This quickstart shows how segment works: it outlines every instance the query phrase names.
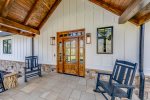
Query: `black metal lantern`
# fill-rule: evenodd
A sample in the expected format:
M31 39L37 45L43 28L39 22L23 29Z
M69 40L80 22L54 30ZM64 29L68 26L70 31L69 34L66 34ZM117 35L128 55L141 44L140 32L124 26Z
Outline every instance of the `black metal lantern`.
M86 44L91 44L91 33L86 33Z
M55 37L50 37L50 43L51 45L55 45Z

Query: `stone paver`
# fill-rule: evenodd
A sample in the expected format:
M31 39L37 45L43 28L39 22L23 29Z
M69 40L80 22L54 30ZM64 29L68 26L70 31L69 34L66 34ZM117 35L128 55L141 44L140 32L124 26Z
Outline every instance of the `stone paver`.
M44 74L42 78L37 77L30 80L26 83L23 82L23 79L20 79L18 87L8 90L5 92L0 94L0 100L105 100L105 99L101 94L93 92L93 90L95 86L95 81L94 79L78 77L77 76L73 76L51 72L52 73L46 74ZM133 100L135 100L138 98L134 99L133 97ZM119 100L118 98L117 100Z
M72 94L71 94L70 98L74 100L79 100L81 95L81 91L79 90L73 90Z
M82 92L80 100L96 100L96 99L95 95L90 93L84 92Z

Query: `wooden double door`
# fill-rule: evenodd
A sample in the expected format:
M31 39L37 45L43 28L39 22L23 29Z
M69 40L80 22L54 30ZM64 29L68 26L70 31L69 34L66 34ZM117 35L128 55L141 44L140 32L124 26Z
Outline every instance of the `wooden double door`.
M57 59L58 57L57 62L57 70L59 73L63 73L68 74L80 76L85 76L85 46L84 31L79 30L81 31L66 32L62 32L58 33L57 38Z

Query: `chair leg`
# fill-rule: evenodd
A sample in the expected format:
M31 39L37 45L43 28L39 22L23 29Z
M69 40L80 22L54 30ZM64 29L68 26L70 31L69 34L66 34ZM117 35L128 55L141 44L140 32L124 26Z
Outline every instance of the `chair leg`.
M42 77L41 68L39 68L39 73L38 71L39 77Z
M112 98L111 96L111 100L115 100L115 99L114 95Z
M27 82L27 79L25 74L24 78L24 82Z
M41 70L39 73L39 77L42 77Z
M3 87L3 91L5 91L6 90L4 84Z
M24 77L24 82L29 82L27 80L26 71Z
M24 82L27 82L26 72L26 68L24 66Z
M100 92L98 88L98 84L100 76L100 74L98 74L97 79L96 86L94 90L92 91L96 92Z
M4 85L2 81L2 85L1 83L2 87L2 92L4 92L6 90Z
M132 100L133 89L129 89L128 92L129 97L127 98L130 100Z

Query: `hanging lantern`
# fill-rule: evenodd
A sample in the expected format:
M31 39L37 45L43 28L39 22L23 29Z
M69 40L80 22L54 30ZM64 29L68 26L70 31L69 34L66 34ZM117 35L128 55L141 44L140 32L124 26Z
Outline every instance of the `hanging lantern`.
M91 33L86 33L86 44L91 44Z
M50 43L51 45L55 45L55 37L50 37Z

